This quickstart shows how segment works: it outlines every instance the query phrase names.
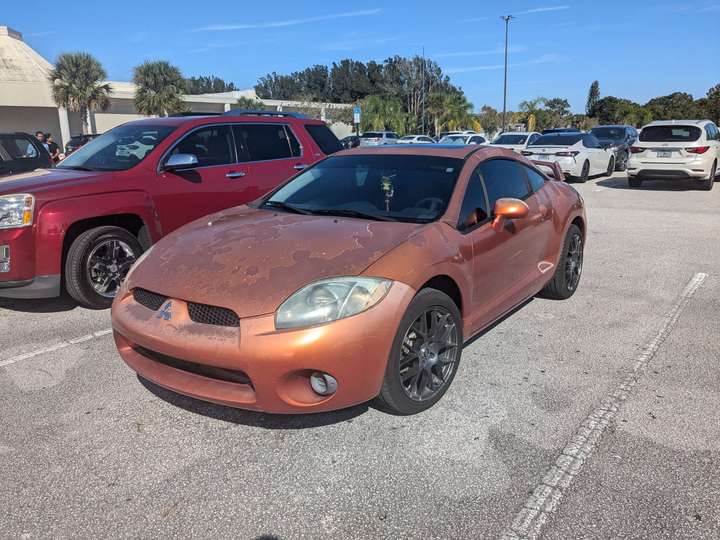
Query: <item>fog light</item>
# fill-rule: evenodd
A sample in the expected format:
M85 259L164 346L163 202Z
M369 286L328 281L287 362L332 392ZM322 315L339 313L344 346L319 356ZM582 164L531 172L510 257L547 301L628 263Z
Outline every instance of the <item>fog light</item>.
M6 245L2 245L0 248L0 273L6 273L10 271L10 248Z
M318 394L324 396L331 395L335 393L337 389L337 380L329 374L321 372L313 372L310 377L310 383L313 390Z

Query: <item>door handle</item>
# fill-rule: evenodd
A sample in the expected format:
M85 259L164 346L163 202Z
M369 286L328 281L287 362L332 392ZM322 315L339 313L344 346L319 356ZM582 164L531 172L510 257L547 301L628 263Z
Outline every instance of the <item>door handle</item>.
M231 179L243 177L247 174L246 173L241 171L236 171L238 172L230 172L226 174L226 177Z
M297 164L293 166L293 169L298 170L302 170L306 168L308 166L305 164Z

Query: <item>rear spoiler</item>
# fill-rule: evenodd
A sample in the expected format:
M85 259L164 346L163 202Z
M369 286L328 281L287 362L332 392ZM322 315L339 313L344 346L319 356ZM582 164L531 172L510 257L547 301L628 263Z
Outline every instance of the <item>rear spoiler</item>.
M557 181L565 181L565 176L561 168L558 163L545 161L531 160L534 165L539 168L550 178Z

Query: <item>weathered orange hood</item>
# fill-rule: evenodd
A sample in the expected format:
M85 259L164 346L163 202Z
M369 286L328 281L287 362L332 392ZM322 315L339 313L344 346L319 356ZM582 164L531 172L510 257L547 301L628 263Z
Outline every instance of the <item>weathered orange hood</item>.
M127 285L132 288L139 287L173 298L231 308L241 317L272 313L292 292L313 281L332 276L357 275L391 249L404 241L423 225L409 223L369 221L351 218L301 215L254 209L244 206L224 211L191 223L162 239L153 249L152 253L133 272Z

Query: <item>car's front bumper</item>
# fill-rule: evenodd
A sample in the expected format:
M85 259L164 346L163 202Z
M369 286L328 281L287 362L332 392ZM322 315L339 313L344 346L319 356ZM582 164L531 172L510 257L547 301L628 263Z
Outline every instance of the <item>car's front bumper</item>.
M26 299L55 297L59 295L61 278L59 274L36 276L35 255L35 245L32 227L20 227L22 228L4 229L0 230L0 297Z
M274 314L240 319L240 327L221 327L191 321L185 301L172 299L172 319L168 320L135 301L132 294L124 290L113 305L112 320L116 344L124 361L142 377L170 390L207 401L240 408L276 413L298 413L319 412L343 408L367 401L379 393L388 358L400 320L415 292L409 286L395 282L382 302L358 315L330 323L302 329L275 330ZM309 383L312 372L328 373L338 381L337 391L328 397L314 393Z

